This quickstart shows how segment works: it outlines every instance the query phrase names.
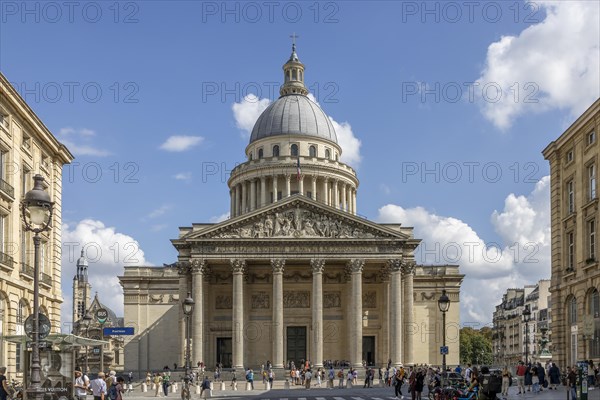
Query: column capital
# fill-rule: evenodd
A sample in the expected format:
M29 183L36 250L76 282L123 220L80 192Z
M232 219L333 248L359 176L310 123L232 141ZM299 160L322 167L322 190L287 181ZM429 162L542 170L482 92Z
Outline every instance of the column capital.
M271 259L270 261L273 273L276 274L282 274L284 270L286 260L284 259Z
M390 271L391 272L397 272L401 270L402 266L402 260L400 259L391 259L387 261L386 266Z
M415 273L416 267L416 263L413 261L403 261L401 264L401 268L403 276L404 275L414 275Z
M383 282L389 282L390 278L390 270L389 266L385 265L380 269L379 274L380 280Z
M316 175L313 175L311 176L312 182L316 182L318 178Z
M190 272L191 268L191 263L188 261L176 261L173 266L177 268L178 274L179 275L186 275Z
M347 266L348 270L351 274L358 273L362 273L363 268L365 263L364 259L352 259L348 261Z
M231 266L233 275L234 274L243 274L245 270L246 266L246 260L240 259L230 259Z
M323 259L311 259L310 262L313 273L314 274L319 273L323 273L325 264L325 260Z
M207 264L206 265L206 260L202 259L194 259L191 263L191 270L193 274L203 274L206 272L206 268Z

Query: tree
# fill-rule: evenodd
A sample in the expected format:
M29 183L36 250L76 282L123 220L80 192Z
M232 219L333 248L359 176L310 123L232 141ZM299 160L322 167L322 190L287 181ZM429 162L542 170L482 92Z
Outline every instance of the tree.
M460 329L460 361L463 365L469 363L473 365L489 365L493 362L492 345L492 333L490 328L486 327L476 330L470 327L465 327Z

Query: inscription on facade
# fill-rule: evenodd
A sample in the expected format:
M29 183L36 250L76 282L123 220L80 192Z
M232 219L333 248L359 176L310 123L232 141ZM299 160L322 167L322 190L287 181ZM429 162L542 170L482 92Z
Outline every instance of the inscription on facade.
M310 291L284 291L283 296L283 302L284 308L310 308Z

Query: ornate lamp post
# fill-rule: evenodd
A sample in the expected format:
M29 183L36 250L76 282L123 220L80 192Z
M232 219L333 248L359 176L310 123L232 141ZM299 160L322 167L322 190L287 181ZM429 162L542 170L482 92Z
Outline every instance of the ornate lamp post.
M183 310L185 317L185 337L186 341L185 360L185 375L184 382L187 395L189 397L189 385L191 372L190 357L190 319L195 303L190 292L182 304ZM200 346L201 344L195 344Z
M529 310L529 305L525 305L525 307L522 313L525 324L525 333L526 337L525 340L525 344L526 360L525 362L527 366L528 364L529 352L528 323L530 319L531 313L530 308Z
M442 290L442 294L438 300L438 307L442 314L442 325L443 345L444 349L446 346L446 313L449 309L450 305L450 300L446 293L446 290ZM443 385L445 385L446 379L445 379L447 374L446 372L447 368L446 363L446 352L444 351L442 355Z
M89 327L91 323L92 319L92 315L87 310L82 318L82 324L85 328L86 338L89 338ZM87 344L85 347L85 373L89 375L89 367L88 360L89 350Z
M33 338L32 349L31 374L31 383L27 391L29 398L37 400L43 399L44 393L41 387L39 343L39 250L41 239L39 234L50 229L54 203L51 200L49 195L45 190L43 184L44 178L38 174L34 176L34 187L26 193L21 203L21 212L26 231L30 231L34 233L34 268L33 289L34 293L33 306L33 329L32 334Z

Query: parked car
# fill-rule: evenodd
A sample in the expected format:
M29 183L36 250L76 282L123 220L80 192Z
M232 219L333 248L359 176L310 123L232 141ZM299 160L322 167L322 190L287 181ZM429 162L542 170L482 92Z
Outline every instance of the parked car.
M466 381L464 377L460 374L455 372L448 372L446 377L448 384L453 385L466 385Z

